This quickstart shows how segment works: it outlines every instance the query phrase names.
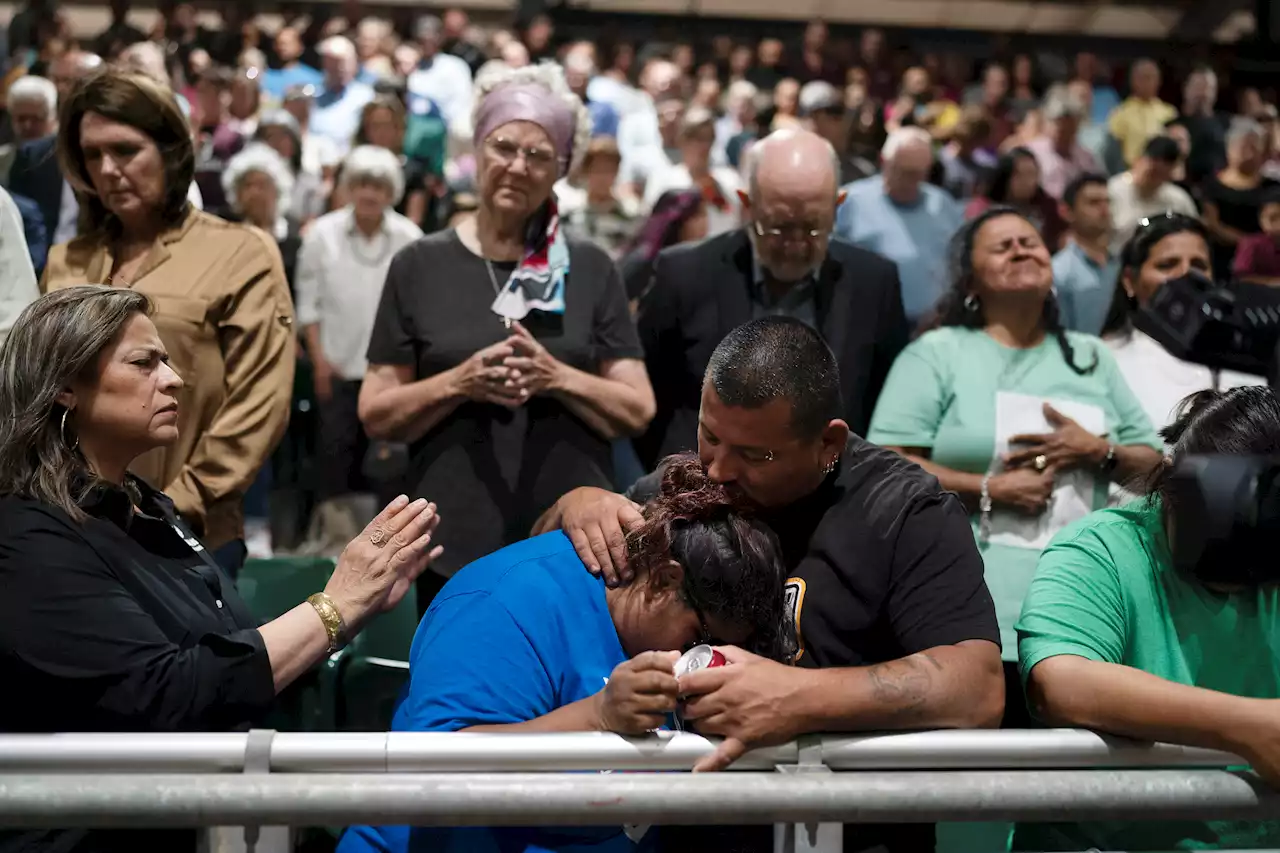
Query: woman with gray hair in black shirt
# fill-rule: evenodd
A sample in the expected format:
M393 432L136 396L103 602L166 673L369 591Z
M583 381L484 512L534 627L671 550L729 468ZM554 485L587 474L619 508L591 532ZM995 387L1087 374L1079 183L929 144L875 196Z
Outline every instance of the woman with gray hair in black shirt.
M565 238L551 187L583 153L590 136L591 118L579 99L570 92L558 67L544 65L482 73L476 81L475 130L479 207L476 216L455 229L428 236L402 249L392 260L375 323L359 403L359 415L370 438L408 444L402 487L410 494L430 494L451 522L441 533L447 555L418 587L421 610L449 575L471 561L527 536L537 517L567 491L582 485L610 486L613 478L610 440L640 433L654 414L654 400L621 280L608 255L594 244Z

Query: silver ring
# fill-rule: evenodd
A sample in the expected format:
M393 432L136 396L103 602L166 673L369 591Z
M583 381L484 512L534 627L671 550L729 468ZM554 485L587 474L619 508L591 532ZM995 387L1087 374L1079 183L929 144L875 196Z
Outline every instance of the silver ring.
M1048 462L1047 457L1043 454L1041 454L1036 456L1033 462L1034 468L1038 471L1043 472L1047 467Z
M376 547L382 547L387 540L386 534L380 529L373 531L369 538L372 544Z

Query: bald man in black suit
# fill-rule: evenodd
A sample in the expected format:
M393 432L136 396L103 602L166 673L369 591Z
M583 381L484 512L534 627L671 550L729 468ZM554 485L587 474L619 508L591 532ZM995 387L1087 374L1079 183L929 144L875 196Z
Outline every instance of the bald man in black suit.
M803 320L820 331L840 362L845 419L854 433L864 434L891 363L909 339L896 265L880 256L829 237L840 201L838 160L829 143L808 131L781 130L757 142L748 154L749 191L740 193L747 226L701 242L668 248L656 258L652 281L639 302L638 323L649 375L657 398L657 413L647 432L634 442L642 464L650 471L664 455L697 447L697 423L703 374L713 350L730 330L756 317L780 314Z

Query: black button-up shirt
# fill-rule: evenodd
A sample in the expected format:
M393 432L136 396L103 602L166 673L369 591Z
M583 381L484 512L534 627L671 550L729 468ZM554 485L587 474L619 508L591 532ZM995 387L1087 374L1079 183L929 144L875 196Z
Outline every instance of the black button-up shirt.
M136 479L137 508L124 489L98 485L80 504L90 517L81 525L52 505L13 496L0 496L0 679L7 699L0 703L0 732L126 731L217 731L246 726L267 711L274 699L274 682L267 652L255 620L233 586L178 517L168 498ZM55 830L30 832L0 832L0 851L61 851L195 850L196 834L191 831L140 831Z
M254 619L227 576L220 571L178 517L169 498L134 479L140 499L136 508L123 489L97 485L81 504L90 517L81 525L52 505L13 496L0 497L0 682L14 701L0 702L0 730L11 732L108 731L220 731L247 725L267 711L274 698L274 683L266 649Z

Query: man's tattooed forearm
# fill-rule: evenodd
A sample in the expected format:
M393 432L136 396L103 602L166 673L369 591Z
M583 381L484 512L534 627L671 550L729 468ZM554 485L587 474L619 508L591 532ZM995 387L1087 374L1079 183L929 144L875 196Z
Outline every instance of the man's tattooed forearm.
M886 713L902 716L918 716L925 710L933 685L932 669L943 670L937 660L926 654L869 666L867 672L871 680L874 698L883 705Z

